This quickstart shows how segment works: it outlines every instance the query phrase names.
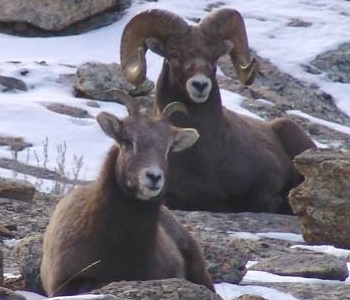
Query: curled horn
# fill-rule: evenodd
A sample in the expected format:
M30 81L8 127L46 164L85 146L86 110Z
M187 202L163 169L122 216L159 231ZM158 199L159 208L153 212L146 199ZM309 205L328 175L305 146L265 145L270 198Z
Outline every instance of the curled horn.
M152 9L139 13L131 19L125 27L122 35L120 51L121 59L121 64L124 77L131 83L135 85L141 84L146 79L146 65L145 54L147 50L146 40L149 38L156 38L165 41L170 36L176 34L180 34L188 29L188 26L185 20L173 13L169 11L158 9Z
M177 112L181 112L187 115L188 115L188 110L186 106L186 105L181 102L171 102L164 108L161 114L161 119L168 119L173 113Z
M114 100L119 101L125 105L127 109L129 115L137 115L139 112L139 110L136 104L134 99L128 94L121 90L117 89L111 89L107 90L107 92Z
M255 58L251 60L245 25L241 15L236 9L219 9L211 12L199 23L199 26L206 35L225 40L229 40L234 43L234 48L230 53L230 57L239 79L243 84L248 85L252 84L258 71L258 64Z

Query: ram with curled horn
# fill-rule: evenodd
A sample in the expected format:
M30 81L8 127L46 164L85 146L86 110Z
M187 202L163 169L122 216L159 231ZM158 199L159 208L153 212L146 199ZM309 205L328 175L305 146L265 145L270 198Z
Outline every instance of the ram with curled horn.
M121 61L123 73L127 80L136 85L141 83L146 77L146 61L145 54L148 48L164 58L163 66L157 82L155 94L155 109L159 114L169 102L179 101L187 105L189 113L188 118L176 114L171 120L178 126L187 126L196 128L200 135L199 141L191 148L181 153L174 153L169 156L170 169L167 205L171 208L193 210L232 211L258 211L292 213L286 197L289 190L300 183L303 179L292 164L292 159L298 154L309 148L316 146L298 124L287 118L279 118L270 122L266 122L225 109L222 105L220 91L216 78L217 62L222 55L228 54L239 79L245 85L252 84L258 72L258 61L251 57L245 25L241 14L235 9L223 8L211 12L196 25L190 25L181 17L169 11L158 9L144 11L133 17L124 28L121 43Z
M168 118L172 113L184 111L183 104L171 103L165 110L161 118L149 118L138 111L129 95L113 90L113 97L126 104L130 114L127 118L120 119L110 113L102 112L97 116L97 121L106 135L116 141L109 151L104 164L97 180L88 185L76 188L62 199L58 204L45 231L41 267L41 278L44 289L48 296L69 295L85 293L114 281L163 279L168 278L183 278L206 287L214 291L210 276L205 267L204 257L196 240L164 205L168 174L168 166L167 157L169 152L180 152L193 145L198 139L197 130L190 128L179 128L171 125Z

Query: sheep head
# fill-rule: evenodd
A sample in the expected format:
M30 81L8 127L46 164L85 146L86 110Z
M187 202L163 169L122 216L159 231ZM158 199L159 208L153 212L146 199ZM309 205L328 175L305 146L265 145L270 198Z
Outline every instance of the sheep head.
M165 10L155 9L142 12L130 20L123 32L121 44L121 62L123 73L127 80L136 85L141 83L145 80L146 70L145 52L149 49L165 58L165 62L169 65L170 76L174 82L181 83L176 86L184 90L192 101L201 103L207 100L215 78L217 62L220 56L229 53L233 65L240 81L246 85L252 84L258 71L258 65L255 59L251 59L244 22L239 12L233 9L221 9L212 11L196 26L189 26L185 20L175 14Z
M115 171L116 179L120 187L122 187L126 193L130 194L141 200L150 200L160 195L166 183L167 169L167 155L169 151L179 152L191 147L197 140L199 136L196 130L191 128L180 128L170 125L168 117L176 112L185 112L184 105L177 102L173 102L164 109L161 117L151 119L138 111L133 104L133 98L128 95L113 89L114 96L127 105L129 116L121 119L107 112L102 112L97 116L97 120L104 133L116 141L118 145L118 156L115 165Z

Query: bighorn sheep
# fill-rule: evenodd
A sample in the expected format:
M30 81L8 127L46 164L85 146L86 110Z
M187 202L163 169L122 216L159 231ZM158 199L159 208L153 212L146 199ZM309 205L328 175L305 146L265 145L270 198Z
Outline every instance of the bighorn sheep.
M188 25L185 20L173 13L165 10L155 9L142 12L132 18L124 29L121 42L121 63L124 75L128 81L136 85L141 83L145 79L146 71L145 51L149 49L165 58L156 88L155 108L157 112L161 111L169 102L178 101L185 103L189 111L189 117L175 116L171 120L178 126L189 126L197 129L201 137L195 146L181 153L172 154L169 158L170 169L167 205L171 208L193 210L232 211L258 211L292 213L287 198L288 191L303 180L292 164L292 158L307 149L316 146L297 124L287 118L280 118L270 122L265 122L230 111L222 107L220 92L216 78L217 60L223 55L228 53L240 81L247 86L253 82L258 70L258 65L256 59L251 59L244 22L239 12L233 9L220 9L212 11L195 26Z
M97 115L97 120L104 132L118 142L110 149L98 179L89 185L75 189L58 203L44 235L41 275L43 286L48 295L71 295L89 291L112 281L161 279L173 277L184 278L195 283L204 285L213 291L213 286L209 275L205 268L205 262L198 244L163 204L165 200L164 194L167 178L167 151L181 151L193 145L198 138L197 130L189 128L178 128L170 125L166 115L184 109L180 102L165 109L161 118L151 119L138 112L135 107L129 106L129 117L121 120L105 111ZM117 96L125 102L125 96L118 92Z

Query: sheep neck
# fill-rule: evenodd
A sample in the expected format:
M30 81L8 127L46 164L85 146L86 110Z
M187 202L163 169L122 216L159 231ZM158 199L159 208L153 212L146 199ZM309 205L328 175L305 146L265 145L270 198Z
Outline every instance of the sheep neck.
M125 194L121 187L116 183L115 168L115 163L118 153L117 148L113 147L109 153L105 162L101 175L96 184L99 186L98 190L100 194L96 199L99 201L90 207L96 212L90 215L95 216L94 225L100 227L99 232L103 232L104 236L100 239L107 243L115 244L115 241L122 241L123 246L128 252L128 249L139 249L136 251L143 251L148 248L151 249L155 243L161 203L158 199L151 202L151 203L137 199L130 195Z

